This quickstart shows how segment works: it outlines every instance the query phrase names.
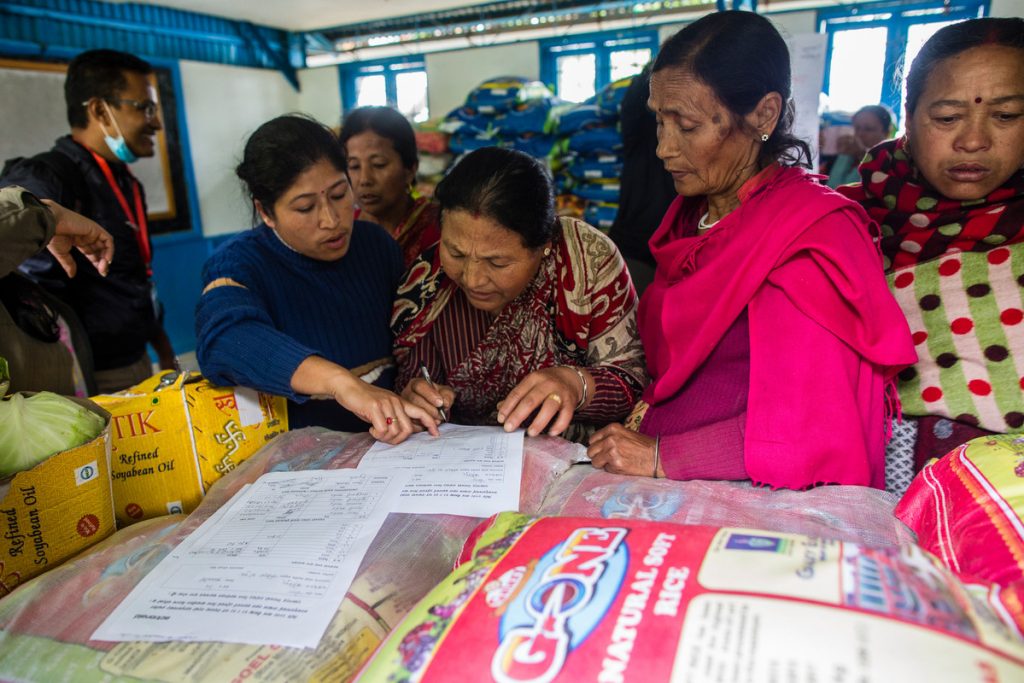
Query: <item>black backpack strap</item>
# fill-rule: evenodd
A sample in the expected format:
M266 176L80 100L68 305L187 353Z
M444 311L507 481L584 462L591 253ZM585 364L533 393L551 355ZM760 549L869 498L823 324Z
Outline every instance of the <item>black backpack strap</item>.
M43 164L58 178L62 188L62 200L66 207L79 213L88 214L91 206L91 196L83 173L73 159L55 149L51 149L27 159L23 157L18 157L6 160L0 173L0 177L5 177L17 166L23 162Z
M35 159L50 168L59 179L65 191L69 191L74 205L66 207L80 213L88 215L90 208L90 195L83 172L71 158L57 150L50 150L36 156Z

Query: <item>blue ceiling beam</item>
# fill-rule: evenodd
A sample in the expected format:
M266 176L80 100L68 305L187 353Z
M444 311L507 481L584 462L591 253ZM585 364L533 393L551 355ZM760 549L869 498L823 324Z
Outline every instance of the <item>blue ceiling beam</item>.
M151 58L184 59L279 70L294 88L298 89L297 69L306 66L306 42L304 34L208 15L137 3L112 3L87 0L0 0L0 50L9 54L27 54L72 55L87 49L113 47Z
M249 22L237 22L237 30L252 50L262 52L275 66L296 91L301 91L296 69L291 65L287 45L284 51L273 48L255 25Z
M23 16L86 26L149 34L159 34L201 40L230 43L240 45L245 43L241 38L227 34L180 28L168 28L157 25L143 24L120 19L80 14L8 2L0 2L0 14L9 14L15 16Z

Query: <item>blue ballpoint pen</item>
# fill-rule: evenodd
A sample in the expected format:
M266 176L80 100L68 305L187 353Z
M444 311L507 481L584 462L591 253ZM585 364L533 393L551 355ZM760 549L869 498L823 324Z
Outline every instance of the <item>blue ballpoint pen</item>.
M430 388L436 390L436 388L425 365L426 364L420 364L420 373L423 379L428 382ZM448 419L443 408L439 406L438 411L443 422L447 422Z

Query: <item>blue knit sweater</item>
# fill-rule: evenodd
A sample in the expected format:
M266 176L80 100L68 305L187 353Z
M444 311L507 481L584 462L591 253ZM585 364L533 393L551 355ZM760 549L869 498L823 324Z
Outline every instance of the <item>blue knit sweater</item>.
M317 425L344 431L364 431L368 426L333 400L313 400L292 390L289 380L304 359L314 354L350 369L391 357L392 339L389 323L394 294L402 274L402 257L396 242L377 225L356 221L348 253L339 262L320 262L291 250L264 224L225 243L204 266L203 285L223 277L242 286L217 286L202 295L196 311L197 356L203 375L215 384L247 386L289 398L289 423L292 428ZM389 366L374 383L391 389L395 371Z

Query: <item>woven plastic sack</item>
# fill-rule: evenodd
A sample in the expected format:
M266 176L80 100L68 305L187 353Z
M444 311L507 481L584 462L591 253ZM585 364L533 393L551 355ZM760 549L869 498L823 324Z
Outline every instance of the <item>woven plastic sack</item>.
M449 141L449 150L455 154L459 155L474 151L485 147L498 146L506 146L506 142L499 136L493 133L483 134L464 134L460 132L453 135Z
M587 202L584 216L584 220L589 224L605 232L607 232L613 225L619 209L618 203L600 202Z
M578 196L588 200L597 202L618 203L621 190L621 185L618 179L609 179L607 180L599 180L589 181L577 184L573 189L573 193Z
M569 167L570 173L576 178L583 180L606 180L611 179L620 180L622 173L622 157L615 155L609 155L605 157L579 159Z
M501 76L486 80L471 91L467 97L466 104L474 106L483 113L498 113L510 110L518 103L549 99L553 97L552 93L543 83L516 76Z
M359 678L366 681L638 681L932 681L1024 681L1024 645L1014 622L966 589L931 556L917 547L879 548L791 534L638 521L547 517L537 520L503 512L475 532L461 566L416 606L376 653Z
M616 154L621 150L623 145L620 130L615 126L605 126L583 129L575 133L569 138L568 145L570 150L586 155Z
M605 126L609 124L609 119L601 110L599 106L593 103L582 103L562 113L558 121L557 128L559 135L570 135L585 128Z
M924 467L914 480L896 508L895 514L917 533L920 545L941 558L946 565L965 580L990 581L1004 587L1024 580L1024 436L997 435L972 440Z
M494 117L494 125L500 129L504 134L512 136L527 133L545 133L548 129L548 119L552 106L558 101L550 99L541 99L513 106L510 110Z
M632 518L697 525L743 527L816 536L873 545L891 546L914 543L913 534L892 514L897 498L893 495L873 488L854 486L824 486L804 491L753 487L750 483L696 480L687 482L610 474L587 465L578 465L557 481L539 514L607 518Z
M606 117L618 117L620 113L621 105L627 91L633 80L633 76L630 76L608 84L598 93L596 98L597 104L602 114Z
M539 133L523 133L515 137L511 143L512 148L539 159L543 159L550 155L556 143L556 139L552 136Z
M448 136L443 131L437 130L415 130L415 136L417 151L423 154L444 155L448 150Z
M121 531L89 552L24 585L0 602L0 680L37 681L161 681L172 683L195 681L330 681L350 679L384 637L416 603L448 573L465 540L480 519L445 515L390 515L368 551L344 600L316 649L213 643L115 643L88 640L91 634L130 591L166 555L245 485L267 472L354 468L374 441L369 437L309 428L281 435L215 484L200 506L186 519L179 516L156 519ZM520 499L522 509L536 510L555 479L580 455L580 446L552 437L527 439Z
M476 107L465 105L456 108L449 112L438 127L442 131L450 134L459 133L466 135L481 134L486 132L493 127L494 116L482 114Z

